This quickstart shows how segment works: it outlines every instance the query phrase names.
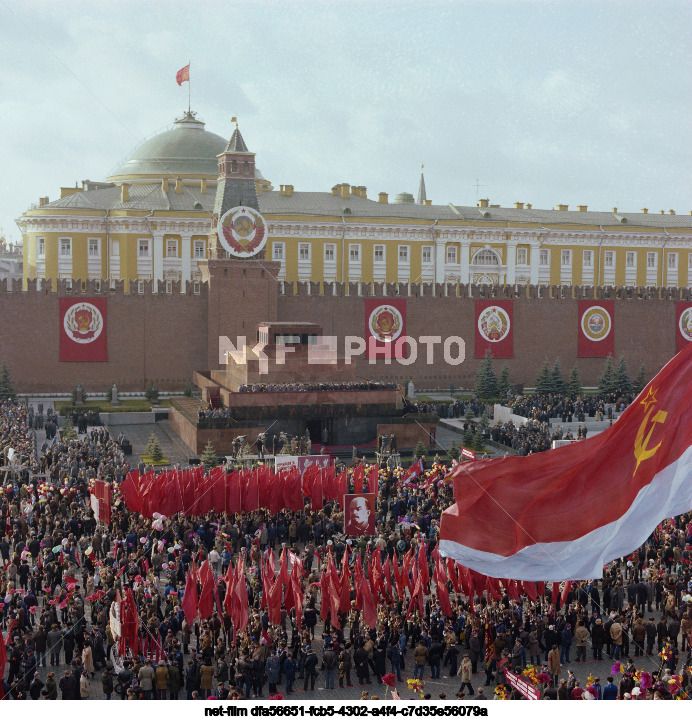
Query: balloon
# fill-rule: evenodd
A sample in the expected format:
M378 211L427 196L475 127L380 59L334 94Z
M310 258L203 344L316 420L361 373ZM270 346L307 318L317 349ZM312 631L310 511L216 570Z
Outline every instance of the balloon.
M153 521L152 528L157 531L162 531L163 529L163 525L160 520Z
M59 553L62 549L62 545L56 545L52 550L53 553Z
M157 520L161 518L161 514L157 512L155 512L152 514L154 519Z
M162 562L162 568L163 570L167 570L168 568L168 563L164 562L163 564Z

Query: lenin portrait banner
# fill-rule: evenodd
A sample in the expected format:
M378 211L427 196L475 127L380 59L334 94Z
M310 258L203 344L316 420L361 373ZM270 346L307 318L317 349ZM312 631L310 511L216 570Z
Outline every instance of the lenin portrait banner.
M578 357L606 357L614 354L614 301L610 300L579 300L578 305Z
M682 351L692 339L692 303L688 302L678 302L676 305L676 327L675 331L676 339L676 352Z
M365 321L366 331L365 335L367 346L366 357L370 359L381 358L398 358L407 357L409 345L402 340L406 335L406 300L389 300L385 302L381 299L365 299Z
M489 349L493 358L513 358L513 301L490 301L480 300L475 302L476 325L475 330L475 358L483 358Z
M375 509L376 498L376 494L372 493L365 493L361 494L346 494L344 497L345 521L345 534L352 536L375 535L376 507Z
M60 344L60 361L108 361L106 320L107 316L107 300L103 298L59 298Z

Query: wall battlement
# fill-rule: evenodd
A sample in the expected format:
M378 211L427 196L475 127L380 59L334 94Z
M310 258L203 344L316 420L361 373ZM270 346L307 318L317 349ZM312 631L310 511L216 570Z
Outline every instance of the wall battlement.
M514 285L483 285L452 283L391 283L291 282L279 281L279 297L307 298L315 296L381 298L439 298L448 297L478 300L519 300L527 298L549 300L651 300L692 301L692 289L686 288L650 286L646 287L630 286Z

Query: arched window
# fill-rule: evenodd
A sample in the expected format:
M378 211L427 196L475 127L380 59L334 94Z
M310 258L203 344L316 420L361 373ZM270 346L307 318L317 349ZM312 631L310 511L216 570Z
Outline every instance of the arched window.
M478 265L500 265L498 257L495 252L489 249L483 249L476 253L473 259L473 264Z

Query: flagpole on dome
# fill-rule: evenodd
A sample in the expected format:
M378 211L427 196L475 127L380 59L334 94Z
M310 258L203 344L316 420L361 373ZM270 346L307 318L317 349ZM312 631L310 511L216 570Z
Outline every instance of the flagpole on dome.
M190 102L191 94L191 82L189 77L190 59L188 62L188 114L192 113L191 112L191 100Z

